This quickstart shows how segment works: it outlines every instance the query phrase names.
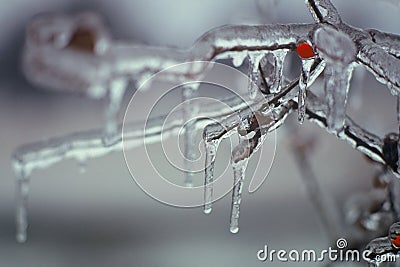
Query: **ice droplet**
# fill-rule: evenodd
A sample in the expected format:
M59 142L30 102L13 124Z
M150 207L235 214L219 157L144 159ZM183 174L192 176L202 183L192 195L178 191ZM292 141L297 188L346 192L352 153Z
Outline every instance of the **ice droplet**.
M313 65L315 61L312 59L303 59L302 61L302 65L300 78L299 82L298 103L298 121L301 125L304 121L306 109L306 98L307 92L306 92L310 77L311 68Z
M232 53L231 55L232 59L232 63L234 66L235 67L240 67L243 63L246 57L248 56L247 53L242 52L240 53Z
M197 113L198 115L199 107L197 103L192 100L198 96L198 88L201 83L190 83L184 85L182 92L183 108L183 121L185 126L184 135L184 152L185 174L185 186L189 187L193 187L193 178L194 174L191 170L191 161L195 160L196 154L196 145L194 141L196 135L195 120L192 119Z

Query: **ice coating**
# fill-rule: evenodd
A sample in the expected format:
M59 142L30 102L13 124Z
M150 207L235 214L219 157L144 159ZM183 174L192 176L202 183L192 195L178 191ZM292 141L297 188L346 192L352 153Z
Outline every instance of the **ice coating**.
M390 33L381 32L377 30L373 29L369 30L366 30L371 37L373 42L381 47L385 50L390 54L398 58L400 58L400 36Z
M321 58L329 62L336 62L339 64L346 65L354 61L357 53L357 49L351 37L344 32L338 30L333 27L325 25L321 25L314 33L314 44L318 53Z
M142 75L148 76L180 63L191 61L211 61L218 57L236 54L234 62L237 66L241 64L244 58L241 54L251 51L270 51L280 48L290 49L300 39L305 37L312 28L311 24L288 25L261 25L255 26L235 25L219 27L206 33L198 39L190 49L182 50L171 48L151 47L110 40L107 29L99 18L95 19L88 13L75 16L48 16L36 18L28 27L23 56L23 64L24 72L30 81L42 87L57 90L79 92L98 98L103 97L107 92L107 83L116 78L140 80ZM95 34L94 51L83 50L76 46L68 46L77 28L88 28ZM208 64L198 64L175 72L167 73L163 78L167 80L176 79L183 79L188 76L195 77L205 70ZM49 36L57 36L49 40Z
M400 60L393 56L389 54L382 48L368 39L363 39L359 41L359 49L357 57L360 62L365 65L370 72L373 73L377 80L382 83L388 85L390 89L394 90L396 93L400 93L400 75L397 74L400 72Z

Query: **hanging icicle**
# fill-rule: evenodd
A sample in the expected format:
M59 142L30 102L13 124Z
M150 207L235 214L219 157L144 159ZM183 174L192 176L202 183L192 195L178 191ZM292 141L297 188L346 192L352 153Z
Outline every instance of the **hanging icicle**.
M347 97L350 85L350 81L352 73L354 67L353 63L357 52L355 45L350 37L346 34L330 26L325 26L325 25L315 31L314 40L319 56L326 61L325 76L325 96L327 100L328 107L327 122L328 130L333 133L338 134L343 128L345 120Z
M268 53L262 58L260 62L260 66L262 73L263 80L265 84L266 93L268 94L270 93L274 94L279 92L281 88L283 80L284 80L283 75L283 66L288 50L277 50Z
M301 125L304 121L306 109L307 85L308 86L310 78L311 67L312 67L315 61L312 59L303 59L302 61L302 65L300 78L299 82L298 103L298 121Z
M249 63L248 78L249 76L248 85L248 90L250 98L251 99L256 99L260 92L259 87L259 81L260 77L259 68L260 60L264 57L264 53L249 53L248 60L249 58Z
M216 154L220 141L219 139L215 140L207 141L205 143L206 158L205 165L205 180L204 187L205 185L204 192L204 213L208 214L212 212L213 191L214 173L214 169Z

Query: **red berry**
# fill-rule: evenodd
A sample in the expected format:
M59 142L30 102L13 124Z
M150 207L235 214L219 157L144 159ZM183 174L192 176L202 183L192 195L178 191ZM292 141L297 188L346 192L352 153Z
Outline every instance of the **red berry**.
M395 236L395 237L391 239L392 244L396 247L399 248L400 246L400 236Z
M315 54L311 45L306 42L302 42L297 45L296 51L299 56L304 59L311 58L315 56Z
M393 224L392 224L389 230L389 237L391 242L394 247L399 248L400 248L400 222L398 222Z

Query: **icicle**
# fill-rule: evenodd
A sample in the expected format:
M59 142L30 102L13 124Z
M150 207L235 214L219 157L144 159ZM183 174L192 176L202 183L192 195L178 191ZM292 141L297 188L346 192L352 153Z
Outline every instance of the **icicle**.
M239 225L240 209L241 197L245 175L246 169L250 155L250 148L251 144L246 138L249 133L248 129L251 128L247 119L242 119L239 125L238 130L239 145L234 148L232 152L231 161L232 168L233 170L234 184L232 192L231 215L230 222L230 233L237 233L239 230Z
M230 226L230 233L237 233L239 230L239 223L240 209L241 197L246 169L248 162L249 156L249 143L250 142L246 141L241 143L236 147L232 153L232 157L231 162L233 170L234 178L234 185L232 193L231 213Z
M333 133L337 134L343 129L346 112L346 105L352 72L354 67L353 63L357 53L357 50L353 41L347 34L341 32L330 26L324 25L315 31L314 38L314 45L315 45L320 57L327 62L325 70L325 91L328 107L327 122L328 130Z
M339 133L342 129L344 125L346 113L347 96L349 91L351 75L352 75L353 67L352 65L345 66L332 64L327 64L325 71L325 95L327 99L328 109L327 118L327 122L328 130L334 133Z
M122 101L125 91L127 87L127 81L123 79L118 79L111 82L108 94L108 106L106 110L106 118L105 135L103 139L105 145L110 145L115 138L117 134L118 130L118 114L120 110Z
M315 61L312 59L302 59L302 65L300 78L299 82L298 103L298 121L301 125L304 121L306 109L306 98L307 92L306 92L308 84L309 84L310 74L311 68Z
M16 195L16 240L21 243L25 242L27 238L27 229L28 225L27 214L28 196L29 192L29 179L30 171L18 162L14 162L14 170L16 174L16 179L17 177L16 184L17 188Z
M248 90L250 98L251 99L255 99L257 96L259 92L259 87L258 89L259 84L259 80L260 76L259 71L259 67L260 61L264 55L260 53L249 53L249 63L248 78L249 76L248 85Z
M215 161L216 155L217 150L220 143L220 140L213 140L209 142L205 142L206 159L205 162L205 182L204 187L205 185L204 192L204 213L208 214L212 212L213 190L214 168Z
M264 56L261 60L260 64L263 76L267 91L266 93L277 93L280 91L283 79L283 65L287 54L287 50L275 50L277 51L270 52Z
M199 106L195 102L190 101L198 95L198 91L199 83L191 83L184 85L182 92L183 102L183 120L185 129L184 132L184 152L185 174L185 186L189 187L193 187L193 178L194 174L191 170L191 161L195 160L196 154L196 145L194 141L196 136L195 122L192 118L199 113Z
M217 123L212 123L207 125L203 130L203 138L205 146L206 154L205 168L204 197L204 213L209 214L212 210L213 192L214 170L214 164L217 150L221 140L230 136L235 132L238 120L240 119L237 113L234 113L224 118Z

